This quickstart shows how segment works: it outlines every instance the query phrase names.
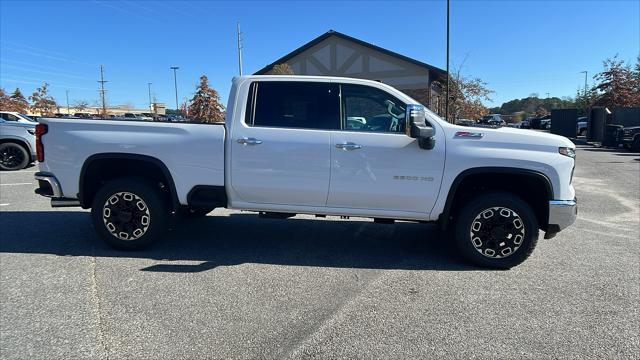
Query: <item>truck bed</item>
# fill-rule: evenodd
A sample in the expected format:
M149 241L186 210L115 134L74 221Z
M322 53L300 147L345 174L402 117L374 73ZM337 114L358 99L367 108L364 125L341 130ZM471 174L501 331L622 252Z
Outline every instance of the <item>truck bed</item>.
M156 158L166 165L174 181L180 203L186 204L188 193L194 185L224 186L224 152L225 130L224 124L204 124L144 122L140 121L72 119L42 118L40 122L48 125L48 132L41 137L45 151L45 162L39 165L42 171L54 173L60 182L64 196L68 198L76 198L79 190L79 180L83 165L92 155L114 153L128 153Z

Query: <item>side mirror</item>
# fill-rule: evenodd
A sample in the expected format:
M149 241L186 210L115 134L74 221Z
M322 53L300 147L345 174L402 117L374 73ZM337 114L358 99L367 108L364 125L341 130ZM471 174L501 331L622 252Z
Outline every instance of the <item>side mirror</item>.
M406 113L406 124L405 129L406 135L412 138L418 139L418 141L420 148L430 150L435 146L435 139L433 138L435 134L435 129L431 126L427 125L426 120L426 115L424 106L411 104L407 106Z

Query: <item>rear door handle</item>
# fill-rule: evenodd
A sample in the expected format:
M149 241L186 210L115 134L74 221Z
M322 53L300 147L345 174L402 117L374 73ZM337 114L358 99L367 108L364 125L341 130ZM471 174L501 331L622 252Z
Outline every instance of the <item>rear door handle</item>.
M239 139L236 141L240 144L247 145L258 145L262 143L264 141L253 138L244 137Z
M362 148L362 145L356 144L351 142L348 142L344 143L340 143L335 145L336 148L348 151L360 149Z

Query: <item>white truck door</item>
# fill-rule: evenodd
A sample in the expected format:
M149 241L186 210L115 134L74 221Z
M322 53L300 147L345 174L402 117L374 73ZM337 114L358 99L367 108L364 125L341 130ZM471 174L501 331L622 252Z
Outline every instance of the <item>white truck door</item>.
M431 151L419 148L418 141L404 134L406 104L381 89L362 85L342 84L340 88L342 113L342 130L332 132L331 145L332 159L330 188L327 206L334 207L422 213L428 215L434 205L438 195L444 164L444 144L437 144Z
M250 84L246 115L242 121L235 121L231 149L231 186L240 201L259 204L273 204L299 206L325 206L328 192L330 172L330 130L338 129L340 125L338 91L332 91L332 86L329 82L260 81Z

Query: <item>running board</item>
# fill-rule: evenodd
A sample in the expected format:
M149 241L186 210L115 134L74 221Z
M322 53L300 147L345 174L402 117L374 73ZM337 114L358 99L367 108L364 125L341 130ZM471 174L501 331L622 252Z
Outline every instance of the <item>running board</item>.
M78 199L62 198L53 198L55 199L51 199L51 206L54 207L79 207L80 203Z

